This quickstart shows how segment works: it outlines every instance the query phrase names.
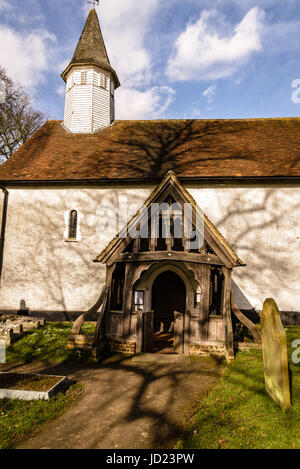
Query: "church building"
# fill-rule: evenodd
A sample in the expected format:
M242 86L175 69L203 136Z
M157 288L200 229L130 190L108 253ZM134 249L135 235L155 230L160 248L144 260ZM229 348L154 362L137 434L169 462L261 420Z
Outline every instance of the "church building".
M273 297L279 306L283 319L288 322L300 321L300 296L298 292L300 271L300 118L207 120L115 120L115 92L120 85L117 73L110 63L96 11L91 9L71 62L61 75L66 85L64 121L48 120L0 169L1 202L0 285L0 313L25 313L53 320L79 320L75 329L80 333L80 317L97 319L93 348L105 341L113 350L137 353L171 349L177 353L190 354L214 351L229 356L233 355L234 309L244 317L259 313L266 297Z

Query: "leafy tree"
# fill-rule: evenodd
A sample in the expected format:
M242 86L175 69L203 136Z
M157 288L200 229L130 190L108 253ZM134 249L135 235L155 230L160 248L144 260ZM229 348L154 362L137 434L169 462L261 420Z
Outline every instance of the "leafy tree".
M15 84L7 75L5 70L0 67L0 163L4 162L45 122L46 116L41 112L35 110L32 106L32 99L26 93L23 88Z

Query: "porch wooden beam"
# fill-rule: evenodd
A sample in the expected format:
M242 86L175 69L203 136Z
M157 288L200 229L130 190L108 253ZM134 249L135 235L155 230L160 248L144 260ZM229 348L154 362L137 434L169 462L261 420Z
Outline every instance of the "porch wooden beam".
M134 242L133 247L133 249L134 253L138 253L139 251L139 242L140 238L135 238L133 244Z
M102 302L102 306L98 316L98 318L95 331L94 336L93 348L97 347L99 340L99 338L103 320L107 311L107 307L110 301L110 294L112 278L114 272L116 267L115 263L114 265L111 266L107 268L106 273L105 287L104 288Z
M115 262L144 262L166 260L175 260L202 264L219 265L224 265L224 263L216 256L212 254L208 255L203 255L195 253L188 253L173 251L155 251L157 252L133 253L121 253L115 260Z
M125 275L123 291L123 335L124 338L127 339L130 337L130 325L132 308L133 294L133 282L134 266L131 264L127 264L125 268Z

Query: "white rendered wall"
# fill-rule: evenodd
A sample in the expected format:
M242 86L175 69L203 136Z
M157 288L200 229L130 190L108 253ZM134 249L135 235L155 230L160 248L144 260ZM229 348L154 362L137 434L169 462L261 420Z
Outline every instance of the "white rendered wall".
M234 269L233 279L236 284L235 294L241 308L249 309L250 305L258 310L262 309L263 301L268 297L273 297L282 311L300 311L300 296L298 292L298 286L300 279L300 187L275 187L239 188L235 187L187 188L198 204L220 231L247 266Z
M22 299L32 311L84 311L91 307L100 294L105 274L105 267L93 261L115 234L118 226L111 225L108 231L98 222L106 218L112 219L112 208L121 204L120 214L123 218L121 225L126 219L123 207L127 196L129 206L127 218L132 216L155 187L139 187L126 190L122 188L67 188L23 189L9 188L9 197L3 273L0 292L0 310L18 309ZM231 187L227 186L203 187L187 187L200 206L248 266L235 269L234 277L239 306L246 309L254 307L260 310L265 297L274 297L282 311L300 311L299 281L300 277L300 187ZM81 241L77 243L64 242L66 212L74 208L79 211Z
M97 226L99 220L105 216L110 220L112 208L117 205L119 196L137 204L131 207L130 217L145 200L141 190L133 189L129 190L105 189L53 188L55 189L9 189L9 199L4 256L4 264L0 292L0 311L10 309L19 310L21 300L25 300L27 308L38 311L84 311L90 308L99 297L105 276L105 266L92 262L116 233L117 227L113 223L106 232L102 225ZM78 210L80 218L80 228L81 242L65 242L66 226L66 213L73 209ZM3 197L1 192L1 206Z

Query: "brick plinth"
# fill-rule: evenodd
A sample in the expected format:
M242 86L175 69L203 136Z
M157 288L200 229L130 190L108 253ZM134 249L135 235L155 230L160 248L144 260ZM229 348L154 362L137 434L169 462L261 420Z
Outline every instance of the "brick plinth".
M191 355L202 356L208 356L208 355L220 357L224 357L225 355L225 345L223 344L209 343L205 344L194 344L190 345L190 350L189 354Z
M93 334L87 335L82 335L84 334L77 335L73 334L68 336L67 343L67 348L69 349L73 349L77 348L79 349L90 350L92 347L94 336Z
M124 353L135 354L136 348L136 343L132 341L120 340L109 340L109 344L111 351L115 352Z

